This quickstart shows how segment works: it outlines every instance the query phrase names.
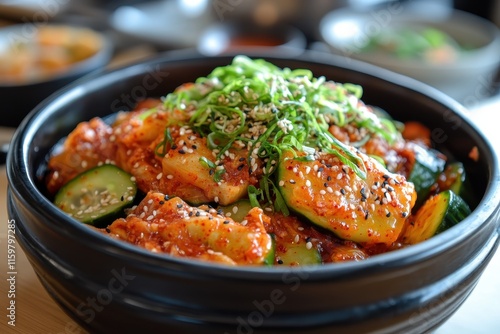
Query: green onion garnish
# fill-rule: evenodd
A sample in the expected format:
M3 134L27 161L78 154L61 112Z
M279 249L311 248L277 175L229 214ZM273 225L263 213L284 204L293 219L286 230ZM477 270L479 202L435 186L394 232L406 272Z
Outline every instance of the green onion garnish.
M333 125L344 127L350 124L365 128L368 136L379 135L391 143L398 137L399 133L391 122L382 121L360 101L362 94L362 88L354 84L341 84L326 80L324 77L315 78L311 71L303 69L293 70L287 68L281 69L272 64L261 59L253 60L245 56L236 56L230 65L216 68L206 77L201 77L191 86L183 90L167 95L164 100L166 110L180 109L185 111L189 117L189 126L200 135L207 137L208 147L218 150L218 158L236 142L249 148L249 162L254 155L267 162L260 188L250 187L248 192L251 202L256 202L258 197L274 198L274 208L282 212L287 210L280 201L279 192L273 183L272 174L275 169L270 161L278 162L282 151L289 149L305 152L310 158L316 152L321 151L333 154L352 169L361 179L366 177L364 165L352 149L335 138L329 131L329 127ZM223 173L216 173L215 177L220 178Z

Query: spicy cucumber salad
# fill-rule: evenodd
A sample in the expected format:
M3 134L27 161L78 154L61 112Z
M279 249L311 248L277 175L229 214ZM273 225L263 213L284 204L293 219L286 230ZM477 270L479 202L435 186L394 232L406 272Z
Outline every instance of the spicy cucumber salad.
M307 69L280 68L264 60L237 55L230 64L216 68L206 76L185 84L162 97L143 100L131 111L120 112L111 124L99 118L80 123L67 137L59 150L49 158L46 185L57 206L75 219L92 226L102 233L158 253L232 265L296 266L359 260L421 242L453 226L471 213L463 195L467 182L463 166L431 147L428 128L416 122L400 123L379 108L367 105L361 100L363 88L355 84L334 82L322 77L316 77Z

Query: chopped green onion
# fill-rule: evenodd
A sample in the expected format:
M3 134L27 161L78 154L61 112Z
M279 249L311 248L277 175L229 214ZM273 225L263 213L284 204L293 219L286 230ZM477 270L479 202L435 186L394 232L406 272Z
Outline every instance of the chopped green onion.
M167 127L164 133L164 137L163 141L158 144L155 148L155 154L161 157L164 157L167 153L169 145L170 147L173 143L173 141L169 127Z
M230 65L215 68L208 76L198 78L194 84L165 97L164 101L166 110L184 109L189 117L188 125L201 136L207 137L208 148L218 150L218 159L238 141L249 147L249 162L255 155L265 163L265 169L259 187L250 186L247 194L255 207L262 200L274 201L275 209L285 214L288 210L274 184L273 173L275 169L269 161L278 161L282 152L287 149L308 153L304 159L312 159L319 150L336 156L362 178L366 177L365 167L358 155L348 146L336 139L329 131L330 126L335 125L341 127L352 125L365 128L367 133L362 142L379 135L391 143L400 135L392 122L380 120L360 99L363 93L361 86L349 83L343 84L328 81L323 77L315 78L309 69L282 69L262 59L253 60L245 56L236 56ZM225 170L217 170L213 179L220 180ZM200 159L201 163L211 166L208 162ZM166 144L158 146L163 149Z
M201 157L199 160L202 165L207 168L213 169L217 167L215 163L209 160L205 157Z

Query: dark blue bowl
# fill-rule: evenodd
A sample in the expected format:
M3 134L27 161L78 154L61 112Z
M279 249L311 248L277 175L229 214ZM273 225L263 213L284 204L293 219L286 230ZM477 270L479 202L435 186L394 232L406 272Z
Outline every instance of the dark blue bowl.
M432 239L417 245L357 262L298 268L229 267L155 254L100 234L70 218L59 210L47 199L42 179L48 151L79 122L132 107L135 102L146 95L163 96L178 85L209 73L214 67L231 63L231 56L209 58L181 53L169 53L149 61L100 75L86 78L57 93L36 108L20 126L13 140L7 166L9 185L8 209L10 218L17 221L17 238L44 286L63 309L83 327L92 332L139 332L168 331L172 333L354 333L374 332L395 333L422 333L436 328L452 315L473 289L497 247L499 231L500 178L497 157L487 140L465 117L461 106L436 90L407 78L368 65L326 55L307 53L295 60L274 54L258 55L282 67L305 68L333 80L361 84L364 88L366 102L382 107L399 120L420 120L433 131L434 145L465 163L466 170L475 187L473 213L461 223ZM479 160L473 163L467 156L473 147L479 148Z

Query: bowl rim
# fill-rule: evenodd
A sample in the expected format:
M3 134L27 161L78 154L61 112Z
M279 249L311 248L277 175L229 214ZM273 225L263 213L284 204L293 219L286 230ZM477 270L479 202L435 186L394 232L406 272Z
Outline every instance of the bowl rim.
M46 121L50 114L66 101L83 96L85 92L85 87L91 85L94 81L115 82L125 73L143 74L146 67L161 64L166 66L185 61L215 61L223 59L232 59L231 55L208 57L192 51L169 51L138 63L87 75L55 93L41 103L25 118L14 134L7 160L8 192L28 205L40 217L64 222L65 228L78 233L83 238L89 238L107 246L102 251L111 252L128 260L139 259L144 263L155 264L159 269L172 265L214 276L232 277L245 279L250 274L257 274L258 279L278 279L291 272L307 272L310 279L320 280L355 272L371 270L375 271L422 261L465 240L478 228L494 215L500 204L500 170L497 156L489 141L465 115L465 108L457 102L435 89L410 78L361 62L346 61L343 57L334 57L326 54L309 51L292 60L306 64L311 63L342 68L356 73L373 77L422 95L447 107L461 118L462 124L472 129L475 136L479 138L491 154L491 162L489 181L482 199L474 211L464 221L450 229L424 242L401 249L377 255L358 262L353 261L312 266L292 267L282 267L232 266L155 253L123 241L111 238L84 225L68 216L58 209L41 193L36 184L36 170L31 174L28 159L30 149L36 150L36 146L32 141L37 131ZM253 58L263 58L272 61L289 61L290 59L275 52L247 55ZM66 230L60 233L71 234Z
M421 71L426 68L430 71L436 72L454 71L458 69L473 69L487 65L495 65L500 63L500 58L490 57L484 59L478 64L477 59L489 54L496 54L500 53L500 29L493 23L479 16L457 9L450 9L447 13L434 16L432 15L426 15L420 11L411 7L403 8L403 12L394 15L395 18L390 21L387 26L397 25L402 23L439 25L442 27L449 22L455 24L456 20L465 23L470 23L474 29L484 29L489 37L489 41L484 45L462 53L461 58L465 62L437 63L400 59L381 52L377 53L369 53L365 54L361 53L346 51L342 48L334 45L334 38L327 32L337 17L343 19L351 17L358 17L365 18L368 16L373 19L372 14L378 9L370 10L362 10L350 8L344 8L333 10L321 18L319 25L319 29L321 38L333 52L352 57L359 60L371 62L376 65L401 70Z
M10 44L9 37L12 34L16 34L26 28L30 28L35 30L42 29L46 27L53 28L64 28L77 31L89 31L100 43L99 47L93 55L73 64L67 69L44 78L36 78L31 80L16 82L8 82L0 81L0 89L16 88L36 86L40 85L47 84L82 74L89 70L94 70L106 66L112 56L114 48L113 44L110 38L104 33L88 27L80 25L64 23L48 23L44 24L24 23L17 23L0 29L0 45L5 44ZM28 40L32 40L34 36L30 36L22 39Z

